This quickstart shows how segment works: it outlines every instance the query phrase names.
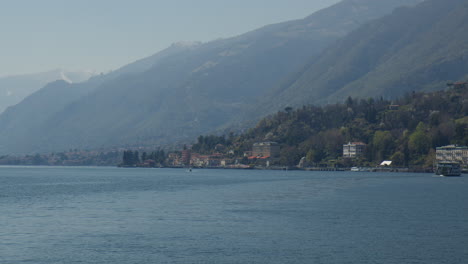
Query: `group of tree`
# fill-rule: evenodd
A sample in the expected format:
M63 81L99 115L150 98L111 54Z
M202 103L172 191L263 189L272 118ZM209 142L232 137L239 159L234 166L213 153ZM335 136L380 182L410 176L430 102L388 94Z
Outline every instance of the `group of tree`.
M232 132L227 138L224 135L220 136L213 135L203 136L202 135L197 138L197 142L196 143L192 145L192 149L194 152L207 154L211 153L215 151L222 151L222 148L227 145L232 145L234 139L234 135Z
M397 166L431 167L436 153L434 148L450 144L468 145L468 89L467 84L441 91L427 93L421 92L414 92L392 101L381 98L357 99L349 97L344 103L322 106L307 105L297 109L289 107L284 110L263 119L253 128L243 134L236 136L231 135L227 141L225 137L213 136L200 136L193 150L209 152L218 144L222 144L239 154L251 149L253 143L263 141L275 141L281 145L281 157L278 164L292 166L297 165L302 157L306 157L306 162L312 166L328 165L341 166L348 166L352 165L371 166L379 164L382 160L391 160ZM358 141L367 144L365 153L362 157L351 160L342 158L343 144Z
M32 165L37 166L111 166L116 164L121 157L121 152L117 151L81 151L76 149L63 152L47 153L28 155L20 155L16 156L10 155L0 156L0 165L24 165L28 166Z
M146 166L157 167L164 166L166 161L167 156L164 150L160 149L150 153L144 152L140 153L137 151L127 150L123 152L122 162L119 166L128 167Z

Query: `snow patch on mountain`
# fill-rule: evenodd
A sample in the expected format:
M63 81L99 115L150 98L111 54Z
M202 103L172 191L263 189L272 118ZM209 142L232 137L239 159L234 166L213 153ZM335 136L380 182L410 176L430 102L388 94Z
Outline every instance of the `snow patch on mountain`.
M61 71L60 74L61 79L71 84L72 83L74 82L68 78L64 72L65 71Z

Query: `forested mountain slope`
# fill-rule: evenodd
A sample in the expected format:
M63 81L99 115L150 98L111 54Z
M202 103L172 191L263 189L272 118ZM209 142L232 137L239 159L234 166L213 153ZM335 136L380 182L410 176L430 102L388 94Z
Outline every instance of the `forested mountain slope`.
M331 47L325 50L319 58L312 59L306 67L294 75L289 82L285 82L270 93L259 105L264 105L266 109L311 103L330 103L341 101L350 95L354 97L382 96L386 98L393 98L411 91L429 91L438 89L449 81L462 80L468 78L468 22L468 2L464 0L428 0L414 7L404 7L396 9L391 15L368 23L339 41Z
M307 105L296 109L288 108L259 121L257 125L246 132L235 137L201 136L193 148L196 151L205 150L204 154L219 152L214 148L219 143L224 144L227 151L233 150L239 158L244 152L250 150L255 142L272 141L279 143L281 147L281 156L277 164L291 166L296 166L302 158L311 166L376 166L384 160L391 160L395 166L411 166L431 168L435 157L435 148L451 144L468 145L468 83L441 91L427 93L421 92L409 93L392 101L381 99L354 99L350 97L341 103L322 106ZM364 156L352 160L343 158L343 145L349 142L362 142L366 144Z

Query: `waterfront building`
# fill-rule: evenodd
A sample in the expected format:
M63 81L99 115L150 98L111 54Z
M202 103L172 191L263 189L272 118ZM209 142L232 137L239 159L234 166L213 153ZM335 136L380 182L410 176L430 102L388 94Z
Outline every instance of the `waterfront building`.
M190 149L186 149L182 151L182 155L181 160L182 158L182 164L186 166L190 165L191 157L191 151Z
M447 145L449 146L437 147L436 150L436 162L439 163L459 163L462 167L467 168L468 166L468 147L464 146L452 145Z
M221 162L220 166L221 165L223 167L224 167L235 164L235 160L233 159L222 159Z
M224 166L222 162L224 158L224 155L220 153L217 153L209 155L201 155L197 153L192 153L191 155L191 159L190 164L195 167L217 167Z
M169 153L168 156L167 160L167 164L170 164L170 166L174 166L176 167L181 166L183 165L182 161L181 156L176 153Z
M252 156L255 157L268 157L275 158L279 157L280 153L280 147L278 143L274 142L258 142L253 144L252 152Z
M343 157L348 158L354 158L359 157L363 155L366 147L366 144L361 142L349 142L348 144L344 144L343 147Z

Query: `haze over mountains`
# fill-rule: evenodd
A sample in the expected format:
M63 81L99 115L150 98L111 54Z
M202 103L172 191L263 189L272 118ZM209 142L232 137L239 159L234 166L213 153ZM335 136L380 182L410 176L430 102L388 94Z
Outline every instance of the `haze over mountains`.
M67 71L58 69L56 70L39 73L0 77L0 113L4 111L8 107L16 104L22 101L26 97L43 87L48 83L58 80L63 80L70 83L82 82L87 80L95 74L91 71Z
M70 84L62 81L50 84L0 115L0 153L21 153L57 151L72 148L89 148L165 144L176 141L189 141L198 135L262 116L288 106L299 106L305 103L321 103L332 102L348 96L396 96L406 91L439 88L446 80L458 80L468 73L466 53L467 41L463 33L467 23L466 2L459 0L429 0L413 8L394 8L403 5L416 4L422 1L388 0L384 1L366 0L346 0L303 19L272 25L233 38L204 43L178 43L155 55L128 65L107 75L97 76L84 83Z
M468 10L468 2L464 0L428 0L415 7L402 7L395 10L391 15L364 25L336 43L322 53L320 57L309 61L308 65L296 75L292 81L284 84L271 92L269 96L261 104L266 108L279 105L300 105L308 103L332 103L342 101L351 95L355 97L382 97L391 98L412 91L431 91L444 88L448 81L468 80Z

